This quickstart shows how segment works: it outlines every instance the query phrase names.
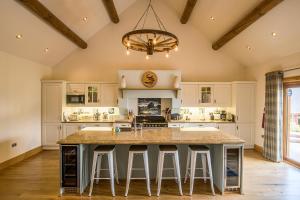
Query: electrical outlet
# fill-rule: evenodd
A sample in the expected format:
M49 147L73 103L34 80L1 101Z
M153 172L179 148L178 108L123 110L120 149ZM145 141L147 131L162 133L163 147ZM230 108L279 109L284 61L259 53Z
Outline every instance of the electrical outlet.
M13 148L17 146L17 145L16 141L15 143L12 143L11 146Z

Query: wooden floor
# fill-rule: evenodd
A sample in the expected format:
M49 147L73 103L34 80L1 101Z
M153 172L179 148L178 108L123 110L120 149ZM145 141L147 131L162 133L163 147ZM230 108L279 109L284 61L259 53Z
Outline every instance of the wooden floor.
M274 163L266 161L257 153L253 151L245 151L245 182L244 195L228 193L222 196L219 194L211 197L209 183L205 184L199 181L196 182L194 194L191 198L188 194L189 185L184 183L184 196L178 196L177 184L173 181L163 181L161 195L159 198L154 195L151 197L146 196L146 186L144 181L136 181L131 184L129 195L127 198L123 197L126 183L122 182L116 186L116 191L117 195L115 198L111 197L110 189L108 181L94 186L94 194L92 198L88 198L86 192L82 197L68 194L61 197L58 196L59 181L58 151L45 151L35 156L4 170L0 171L0 200L16 200L20 199L25 200L66 199L128 199L133 199L137 200L146 199L166 199L170 200L181 199L191 199L195 200L202 199L264 199L276 199L280 200L291 199L300 200L300 169L296 168L284 163ZM155 194L156 190L156 186L152 183L152 193Z

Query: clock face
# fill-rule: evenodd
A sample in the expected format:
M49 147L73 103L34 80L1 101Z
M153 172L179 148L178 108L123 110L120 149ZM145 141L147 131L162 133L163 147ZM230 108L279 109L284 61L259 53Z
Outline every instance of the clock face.
M145 87L151 88L155 86L157 82L157 76L154 72L150 71L146 71L142 76L142 82Z

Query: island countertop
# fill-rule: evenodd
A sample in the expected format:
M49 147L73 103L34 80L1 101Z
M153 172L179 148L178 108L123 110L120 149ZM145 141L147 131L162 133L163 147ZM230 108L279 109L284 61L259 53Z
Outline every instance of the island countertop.
M80 131L68 136L64 139L58 141L58 144L242 144L245 142L238 137L219 131L197 131L199 130L188 131L178 128L156 128L152 129L143 129L143 130L115 133L112 131Z

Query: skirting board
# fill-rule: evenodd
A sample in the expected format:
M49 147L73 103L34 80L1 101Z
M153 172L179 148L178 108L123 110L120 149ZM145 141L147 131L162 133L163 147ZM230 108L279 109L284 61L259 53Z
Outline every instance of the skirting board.
M262 154L263 152L263 147L262 147L258 145L254 144L254 150Z
M1 170L8 167L13 165L30 157L37 154L42 151L42 147L40 146L19 155L15 157L1 163L0 164L0 170Z

